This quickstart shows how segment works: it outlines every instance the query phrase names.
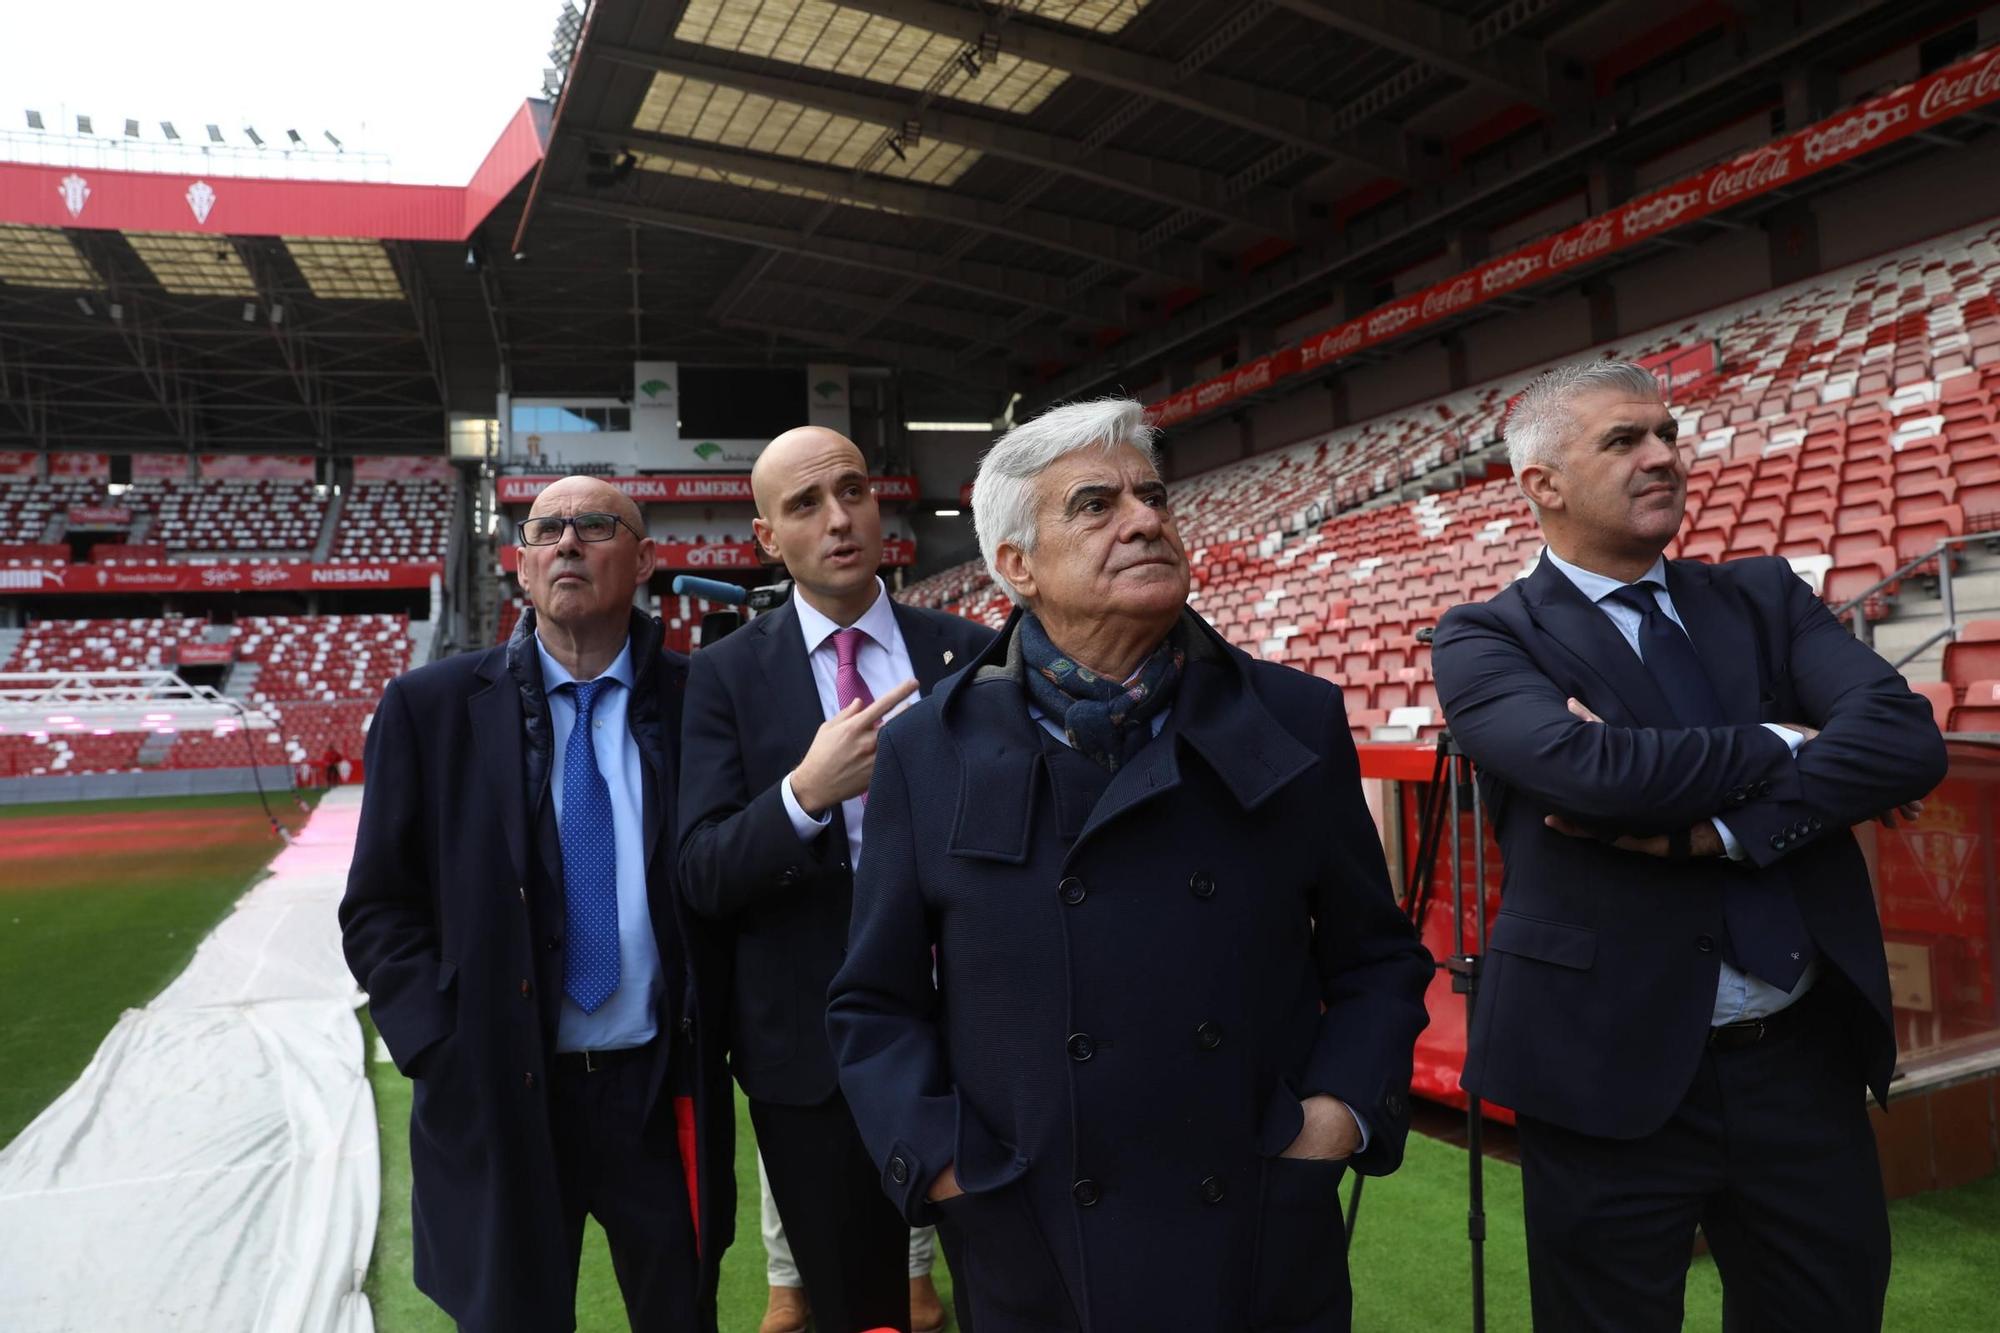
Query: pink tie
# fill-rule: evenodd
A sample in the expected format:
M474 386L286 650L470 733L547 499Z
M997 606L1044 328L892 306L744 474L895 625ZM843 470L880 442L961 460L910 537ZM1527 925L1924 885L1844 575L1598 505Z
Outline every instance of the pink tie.
M858 699L864 707L874 703L874 697L859 670L857 660L861 645L867 637L864 632L854 628L838 629L833 636L837 664L835 682L837 708L844 709Z

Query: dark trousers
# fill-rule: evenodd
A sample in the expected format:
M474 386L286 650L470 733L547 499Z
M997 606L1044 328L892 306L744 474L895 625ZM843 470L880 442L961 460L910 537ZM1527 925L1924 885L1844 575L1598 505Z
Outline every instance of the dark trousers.
M1810 1330L1815 1333L1879 1329L1890 1266L1890 1241L1881 1175L1849 1024L1876 1022L1842 979L1829 968L1782 1030L1738 1050L1709 1047L1680 1106L1661 1130L1638 1140L1601 1139L1521 1116L1519 1130L1534 1324L1541 1330L1612 1330L1625 1333L1681 1329L1685 1280L1697 1225L1706 1237L1724 1285L1725 1330Z
M550 1115L560 1184L567 1267L562 1276L574 1293L586 1213L604 1228L631 1329L645 1333L690 1333L699 1328L697 1305L698 1266L689 1194L669 1107L662 1105L648 1121L645 1107L654 1062L645 1056L614 1057L592 1073L581 1068L574 1056L556 1056L550 1068Z
M879 1328L909 1330L908 1248L910 1228L883 1191L879 1170L864 1145L844 1098L837 1093L827 1101L811 1107L788 1106L752 1099L748 1105L770 1187L810 1304L816 1333L856 1333Z

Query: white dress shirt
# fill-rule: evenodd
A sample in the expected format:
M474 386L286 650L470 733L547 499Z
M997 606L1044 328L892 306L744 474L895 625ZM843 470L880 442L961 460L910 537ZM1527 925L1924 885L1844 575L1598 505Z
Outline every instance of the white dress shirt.
M872 696L879 699L916 674L893 613L893 605L878 576L876 599L851 627L865 634L856 657L857 667ZM839 625L795 594L791 602L802 634L801 650L808 655L824 719L831 720L839 713L836 688L837 654L831 637L844 626ZM789 774L781 782L781 799L794 829L803 842L812 842L829 824L831 811L814 818L798 803ZM857 796L843 801L841 809L850 851L849 864L858 870L862 853L864 798Z
M1722 962L1712 1023L1716 1025L1764 1018L1790 1005L1811 987L1818 974L1817 958L1807 966L1796 986L1788 992ZM1644 617L1639 611L1609 596L1627 584L1567 562L1545 546L1542 555L1608 617L1643 664L1638 638ZM1659 584L1653 595L1660 610L1685 632L1685 627L1666 589L1665 561L1663 556L1636 582L1652 581ZM1730 860L1745 860L1740 843L1720 818L1710 819ZM1804 739L1799 733L1774 723L1764 723L1765 727L1785 742L1794 755Z

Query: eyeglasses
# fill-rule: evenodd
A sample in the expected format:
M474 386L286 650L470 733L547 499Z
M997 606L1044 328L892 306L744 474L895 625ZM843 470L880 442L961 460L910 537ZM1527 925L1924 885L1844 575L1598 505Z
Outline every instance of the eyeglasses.
M633 532L634 537L644 541L644 536L616 515L598 512L586 512L567 517L553 515L533 517L516 524L520 544L531 546L553 545L560 541L566 526L573 526L579 541L591 543L611 540L621 527Z

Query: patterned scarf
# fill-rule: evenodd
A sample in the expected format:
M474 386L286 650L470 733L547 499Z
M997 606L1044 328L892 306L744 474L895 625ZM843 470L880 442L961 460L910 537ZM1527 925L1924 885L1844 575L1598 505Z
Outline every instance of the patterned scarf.
M1018 626L1024 682L1033 701L1047 717L1059 720L1072 747L1113 773L1153 738L1151 719L1171 702L1179 684L1186 654L1170 635L1143 662L1125 685L1102 677L1058 651L1034 614L1024 614Z

